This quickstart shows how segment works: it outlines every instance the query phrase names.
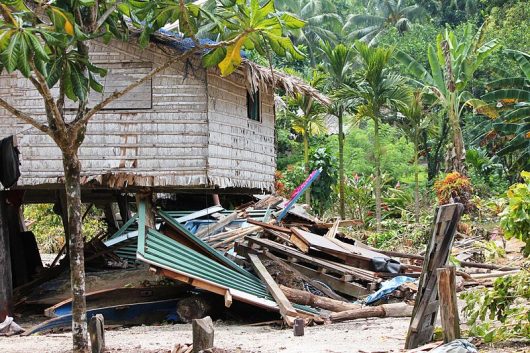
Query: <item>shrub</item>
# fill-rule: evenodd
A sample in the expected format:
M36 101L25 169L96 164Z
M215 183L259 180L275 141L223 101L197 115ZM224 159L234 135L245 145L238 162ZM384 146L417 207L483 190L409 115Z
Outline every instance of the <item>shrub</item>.
M467 212L470 212L474 208L471 202L472 192L473 191L470 180L466 177L457 172L452 172L447 174L443 180L435 181L434 186L439 204L441 205L450 203L451 197L454 200L463 204Z
M501 226L504 232L505 236L509 239L513 237L517 238L525 242L526 244L524 251L525 255L530 255L530 172L523 171L521 175L525 183L518 183L511 186L507 193L509 203L501 214Z
M530 274L527 270L523 270L515 275L497 278L494 283L493 288L483 288L462 294L461 298L465 300L466 304L463 309L464 316L468 319L468 325L470 325L470 336L481 336L485 342L490 342L518 338L528 339L530 336Z

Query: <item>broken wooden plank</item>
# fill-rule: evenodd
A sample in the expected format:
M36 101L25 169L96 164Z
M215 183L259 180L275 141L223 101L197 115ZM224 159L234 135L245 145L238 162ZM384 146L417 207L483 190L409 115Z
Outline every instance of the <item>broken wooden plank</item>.
M301 230L295 227L292 227L291 241L298 246L297 242L305 244L304 249L314 248L320 250L327 252L328 251L335 253L339 253L348 254L349 252L328 239L322 236ZM308 252L301 249L304 253ZM292 240L295 238L296 242Z
M456 271L454 266L437 269L438 281L438 293L440 301L440 313L443 332L444 342L447 343L451 342L456 339L461 338L459 317L458 310L456 290Z
M275 231L291 234L291 230L280 226L267 223L258 221L251 218L247 218L247 222L251 224L260 226L266 229L276 230Z
M341 221L342 220L338 219L333 223L333 226L329 228L328 232L325 234L325 238L330 239L335 239L336 234L338 230Z
M464 209L463 205L458 203L439 206L436 212L435 221L433 225L433 232L426 249L422 273L420 279L417 296L405 344L405 349L412 349L426 343L431 339L434 329L438 306L438 299L437 286L438 278L436 270L445 266L448 260L454 237L459 221Z
M278 285L274 280L261 261L257 255L253 254L248 254L248 258L250 261L253 268L257 274L262 280L280 308L280 312L286 323L290 327L292 327L294 322L294 318L297 317L297 312Z
M229 232L230 235L226 238L218 242L213 243L215 242L208 241L214 249L221 247L223 245L233 242L238 239L249 234L256 233L254 232L258 232L263 229L259 226L252 226L250 227L240 228L233 231Z
M281 244L279 244L267 239L261 239L247 236L246 238L251 246L254 244L268 249L271 251L283 254L284 256L296 258L301 261L326 270L333 273L339 274L340 276L347 275L351 275L356 279L372 282L380 282L381 280L375 276L374 272L369 271L352 267L347 265L341 264L331 261L313 257Z

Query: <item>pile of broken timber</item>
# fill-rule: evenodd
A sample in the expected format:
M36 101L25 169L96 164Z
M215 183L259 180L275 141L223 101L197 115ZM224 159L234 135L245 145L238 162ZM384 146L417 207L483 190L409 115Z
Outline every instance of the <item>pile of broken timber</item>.
M338 296L330 293L337 292L352 298L362 298L372 293L379 288L379 284L386 279L401 275L417 277L421 274L421 267L397 263L398 271L391 272L378 270L374 267L374 260L381 262L389 261L396 264L390 257L362 246L349 244L335 238L337 227L333 226L324 237L301 229L297 227L287 228L250 219L246 221L262 228L263 232L259 235L245 236L243 241L239 242L235 245L235 251L239 255L247 258L251 255L262 255L286 267L327 295L337 298ZM315 284L321 282L324 286Z

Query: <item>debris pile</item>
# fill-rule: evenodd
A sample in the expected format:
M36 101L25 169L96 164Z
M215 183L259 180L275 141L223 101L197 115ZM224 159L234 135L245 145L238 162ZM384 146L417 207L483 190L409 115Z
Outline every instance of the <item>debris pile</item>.
M453 242L461 212L457 204L440 206L426 253L419 255L378 250L340 234L341 227L361 225L358 220L340 220L324 222L309 214L303 206L275 195L267 195L232 210L217 206L195 211L166 211L154 208L144 202L138 203L138 212L115 233L107 237L101 234L86 244L86 256L95 271L87 273L87 319L103 314L108 325L136 325L166 321L189 322L242 304L265 310L249 310L253 316L262 311L279 313L274 322L281 316L283 325L295 328L300 334L304 326L373 317L412 317L408 338L410 349L430 341L439 305L437 270L445 265L454 245L461 246L458 253L465 254L466 242ZM47 305L45 315L50 319L26 331L29 334L69 327L71 322L71 302L66 278L51 280L49 273L36 282L20 303ZM479 284L481 274L467 274L464 268L475 268L502 273L517 270L470 262L468 255L462 255L461 269L455 273L464 281L457 287ZM180 352L192 349L188 344L174 348ZM54 261L55 267L62 267L64 262Z

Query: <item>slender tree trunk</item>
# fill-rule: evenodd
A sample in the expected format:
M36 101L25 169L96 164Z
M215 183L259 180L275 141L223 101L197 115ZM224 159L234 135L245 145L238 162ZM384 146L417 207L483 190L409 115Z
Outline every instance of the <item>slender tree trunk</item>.
M450 159L450 163L448 167L453 171L456 171L464 175L467 174L466 169L464 164L465 158L465 151L462 130L460 126L460 120L458 114L458 107L456 103L456 97L453 92L450 97L450 108L448 112L448 117L449 123L451 127L452 133L452 140L453 144L454 154L449 151Z
M419 201L419 192L418 159L418 152L419 154L418 141L419 137L417 133L415 137L414 148L414 169L415 189L414 193L415 201L415 222L418 223L419 221L420 208Z
M308 140L307 127L306 130L303 134L304 154L304 165L305 175L306 179L309 174L309 142ZM312 204L311 203L311 198L310 194L311 192L311 188L308 188L305 192L305 203L308 205Z
M68 212L68 220L70 235L69 244L70 270L72 294L72 321L73 351L76 353L83 353L88 352L87 325L85 291L84 245L81 228L82 224L81 207L81 188L80 179L81 165L78 156L78 151L62 149L65 178L65 183L66 197Z
M374 152L375 160L375 188L376 210L376 228L377 232L381 232L382 228L381 227L382 216L381 211L381 173L380 160L381 156L379 134L379 123L378 118L374 118L374 142L375 154Z
M343 115L341 110L339 110L338 116L338 126L339 130L338 134L339 150L339 201L340 209L339 211L341 219L345 219L345 193L344 191L345 187L344 164L344 142L343 119Z

